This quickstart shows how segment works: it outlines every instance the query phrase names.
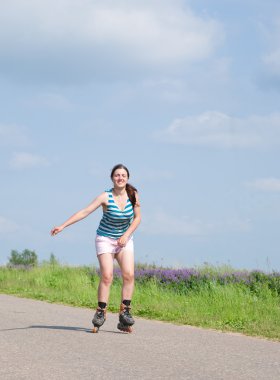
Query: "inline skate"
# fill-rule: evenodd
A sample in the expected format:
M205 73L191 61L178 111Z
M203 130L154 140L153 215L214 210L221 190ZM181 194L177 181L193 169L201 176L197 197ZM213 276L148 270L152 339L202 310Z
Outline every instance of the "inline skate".
M117 326L117 328L121 331L131 333L132 331L132 326L135 322L130 312L131 307L129 306L127 306L122 303L120 306L119 318L119 322Z
M97 307L95 314L93 318L92 322L94 326L92 332L94 333L98 333L99 329L104 323L106 319L106 308Z

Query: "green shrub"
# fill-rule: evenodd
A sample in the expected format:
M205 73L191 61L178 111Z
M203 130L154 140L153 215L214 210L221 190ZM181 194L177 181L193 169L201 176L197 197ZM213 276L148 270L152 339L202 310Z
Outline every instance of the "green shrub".
M9 259L8 266L11 267L15 267L13 266L20 267L33 267L38 266L38 258L36 253L35 252L28 249L26 249L20 253L16 250L12 250Z

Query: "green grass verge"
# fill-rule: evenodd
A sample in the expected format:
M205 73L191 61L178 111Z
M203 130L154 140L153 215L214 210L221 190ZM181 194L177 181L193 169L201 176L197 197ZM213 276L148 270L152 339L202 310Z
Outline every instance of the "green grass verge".
M280 296L265 285L261 285L254 293L247 286L240 284L234 284L220 285L213 282L194 290L187 289L183 291L163 285L152 279L143 283L136 282L135 291L133 299L133 314L145 318L216 329L226 331L240 332L248 335L264 337L280 341ZM92 269L87 267L70 267L45 265L31 270L0 268L0 292L14 295L70 305L95 309L97 290L99 279ZM121 288L121 280L115 280L111 288L109 307L109 311L117 312L119 308Z

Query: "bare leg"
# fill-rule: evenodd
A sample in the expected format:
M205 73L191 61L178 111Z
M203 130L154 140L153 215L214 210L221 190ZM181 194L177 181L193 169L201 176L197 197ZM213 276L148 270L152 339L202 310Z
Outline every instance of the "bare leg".
M100 265L101 277L98 289L98 301L108 303L110 288L113 278L113 267L114 255L110 253L103 253L105 254L98 255L99 265Z
M134 254L132 251L123 249L122 251L115 256L121 269L123 281L122 292L122 299L121 301L125 299L127 300L131 300L132 298L133 293L134 289Z

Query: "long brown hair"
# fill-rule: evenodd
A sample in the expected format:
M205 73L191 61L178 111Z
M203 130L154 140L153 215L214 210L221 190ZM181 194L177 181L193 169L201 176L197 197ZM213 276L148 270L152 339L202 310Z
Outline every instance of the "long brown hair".
M127 183L126 186L126 191L131 202L133 207L136 205L136 198L135 194L137 191L137 189L133 186L131 184ZM114 166L111 172L111 179L113 179L114 172L118 169L123 169L127 172L128 180L130 176L129 169L122 164L118 164Z

